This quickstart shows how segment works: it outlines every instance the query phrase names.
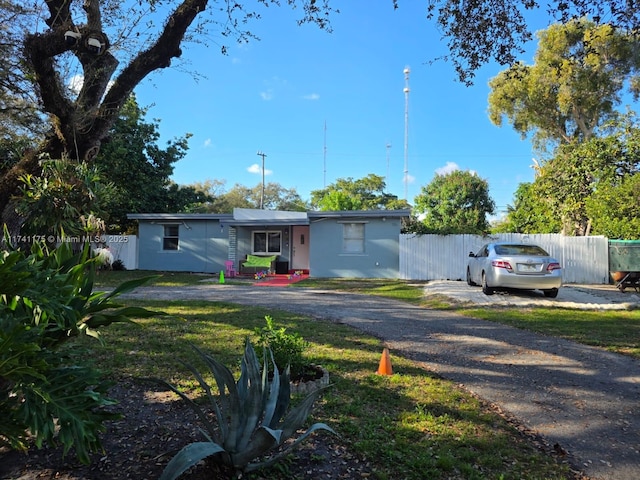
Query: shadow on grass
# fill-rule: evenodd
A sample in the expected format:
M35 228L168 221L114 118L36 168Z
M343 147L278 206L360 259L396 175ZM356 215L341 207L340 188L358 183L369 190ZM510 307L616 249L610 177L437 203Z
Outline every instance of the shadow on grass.
M193 301L185 302L127 302L165 311L172 316L141 320L138 326L116 325L104 331L106 348L93 347L93 354L100 364L108 367L113 377L160 377L196 394L197 382L180 362L199 363L190 345L195 344L238 372L245 338L264 325L264 315L272 315L277 326L299 334L311 344L306 354L310 362L321 364L329 370L332 385L317 404L312 415L314 421L325 422L341 434L343 441L374 464L378 479L391 478L421 479L429 478L566 478L567 467L539 450L502 418L489 410L471 395L425 370L409 359L392 355L394 376L375 375L383 346L381 341L345 325L315 320L300 315L258 307L243 307L232 304Z

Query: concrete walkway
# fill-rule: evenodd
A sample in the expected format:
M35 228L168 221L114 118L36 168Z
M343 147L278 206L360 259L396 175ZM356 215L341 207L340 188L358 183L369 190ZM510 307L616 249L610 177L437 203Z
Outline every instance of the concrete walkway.
M290 311L347 324L384 340L393 355L402 355L421 362L429 369L459 384L502 409L524 426L544 437L549 443L567 451L576 466L592 479L623 480L640 479L640 361L556 338L544 336L486 321L467 318L451 312L430 310L384 298L298 288L255 288L242 286L213 284L176 289L156 287L141 288L129 296L154 300L171 299L200 299L261 306Z

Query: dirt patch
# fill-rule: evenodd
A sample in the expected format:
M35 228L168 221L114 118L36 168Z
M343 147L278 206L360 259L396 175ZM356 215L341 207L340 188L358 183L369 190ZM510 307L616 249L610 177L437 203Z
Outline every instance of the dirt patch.
M119 403L111 409L123 415L119 421L107 422L107 430L101 437L105 453L94 454L90 465L81 465L70 452L64 460L61 448L45 448L38 450L34 447L26 454L0 449L0 480L41 480L45 479L70 480L98 479L105 480L148 479L159 478L165 466L176 452L188 443L204 440L198 430L198 420L190 409L172 393L151 388L148 384L141 384L131 381L122 381L111 389L110 393ZM351 452L338 438L328 434L318 433L302 444L291 456L284 460L281 469L297 478L314 479L367 477L372 471L371 465ZM202 480L222 477L209 466L201 465L190 472L188 478L192 480ZM270 479L285 478L272 470L268 473ZM249 477L255 480L266 479L258 473Z

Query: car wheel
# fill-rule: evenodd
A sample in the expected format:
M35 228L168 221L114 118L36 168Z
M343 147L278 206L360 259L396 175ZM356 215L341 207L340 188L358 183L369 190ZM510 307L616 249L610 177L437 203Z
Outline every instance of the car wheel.
M554 288L553 289L543 290L544 296L550 298L556 298L558 294L559 290L560 289Z
M474 286L477 284L471 280L471 277L470 270L471 269L467 268L466 279L468 285L470 286Z
M486 279L486 276L484 272L482 274L482 292L486 295L492 295L494 292L494 290L490 287L487 285Z

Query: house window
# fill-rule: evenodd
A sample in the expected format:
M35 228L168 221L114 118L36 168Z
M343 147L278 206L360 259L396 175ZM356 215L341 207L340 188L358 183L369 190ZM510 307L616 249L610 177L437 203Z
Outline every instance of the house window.
M253 231L252 252L254 254L281 254L281 231Z
M365 227L364 223L345 223L343 226L343 252L352 254L359 253L364 253L364 233Z
M162 249L169 251L174 251L178 250L179 240L179 225L164 225L164 231Z

